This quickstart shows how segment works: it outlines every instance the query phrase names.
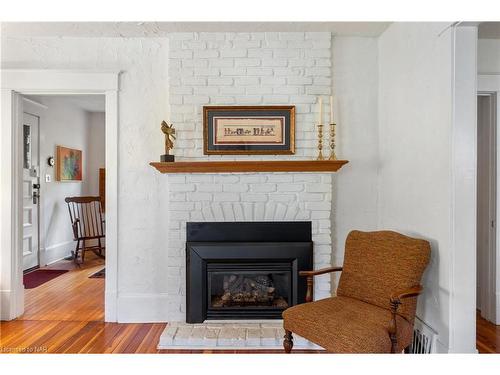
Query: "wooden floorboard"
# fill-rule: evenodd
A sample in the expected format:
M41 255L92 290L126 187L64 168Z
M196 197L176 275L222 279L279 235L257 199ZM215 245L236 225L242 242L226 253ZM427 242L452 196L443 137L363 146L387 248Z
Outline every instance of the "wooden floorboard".
M70 271L37 287L25 290L25 313L18 319L7 322L0 322L0 353L166 353L282 353L282 350L261 350L257 351L225 350L158 350L157 345L166 323L131 324L111 323L104 323L104 279L88 277L104 267L104 260L88 252L86 262L80 268L71 261L63 260L43 268L52 269L64 269ZM300 353L313 351L296 351Z
M495 325L481 317L478 311L476 318L477 323L476 324L476 345L479 353L500 353L500 325Z
M70 271L63 274L36 288L25 290L25 314L18 319L25 320L92 321L102 321L104 317L104 278L88 278L94 273L104 268L104 260L89 252L86 256L88 258L82 266L78 267L71 261L60 261L47 267L49 269L66 269Z
M15 320L7 322L0 322L0 353L147 353L165 353L169 354L204 353L222 354L235 353L241 354L252 353L284 353L280 350L157 350L157 343L167 323L130 324L104 323L104 279L89 278L90 275L104 268L104 261L90 253L83 267L76 267L72 261L60 261L46 268L53 269L68 269L68 272L38 287L25 291L25 312L23 316ZM500 353L500 326L496 326L477 315L477 348L480 353ZM294 350L293 353L320 353L323 351Z
M104 278L88 278L94 273L104 268L104 260L88 252L86 262L78 268L72 261L63 260L43 268L52 269L64 269L70 271L37 287L25 290L25 312L19 319L0 323L0 353L32 352L43 353L158 353L156 348L160 336L166 326L166 323L148 324L124 324L104 322Z

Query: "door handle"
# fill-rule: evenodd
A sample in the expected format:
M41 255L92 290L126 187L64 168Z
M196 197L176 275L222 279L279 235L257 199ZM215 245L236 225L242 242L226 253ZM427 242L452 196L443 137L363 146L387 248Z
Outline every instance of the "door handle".
M40 197L39 188L40 190L40 185L39 183L35 183L32 185L34 190L33 189L32 201L33 199L33 204L37 204L38 201Z

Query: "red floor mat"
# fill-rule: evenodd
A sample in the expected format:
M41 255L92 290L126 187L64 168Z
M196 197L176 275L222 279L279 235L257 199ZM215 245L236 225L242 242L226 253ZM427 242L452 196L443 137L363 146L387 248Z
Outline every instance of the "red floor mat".
M26 289L32 289L37 287L69 271L67 270L57 270L49 269L45 270L36 270L28 273L23 276L23 282Z

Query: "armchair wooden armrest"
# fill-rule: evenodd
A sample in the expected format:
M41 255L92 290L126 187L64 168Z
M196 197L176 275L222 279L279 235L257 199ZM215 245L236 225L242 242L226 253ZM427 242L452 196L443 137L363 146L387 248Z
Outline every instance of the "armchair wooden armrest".
M392 295L390 299L391 299L391 303L393 301L398 302L399 305L401 303L401 299L412 297L419 295L423 291L423 287L420 285L416 285L407 290Z
M318 270L304 271L299 271L299 276L303 276L307 277L307 285L306 302L312 302L313 296L313 277L315 276L338 271L342 271L343 267L330 267Z
M399 306L402 302L401 300L407 298L418 296L422 292L423 288L421 285L416 285L404 291L396 293L391 295L390 300L391 319L388 330L391 342L391 353L395 353L397 346L397 330L396 317Z

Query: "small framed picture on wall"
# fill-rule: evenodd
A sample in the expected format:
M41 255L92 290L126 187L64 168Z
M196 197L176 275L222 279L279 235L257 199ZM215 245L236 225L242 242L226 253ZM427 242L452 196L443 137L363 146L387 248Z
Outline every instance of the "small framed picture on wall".
M203 106L204 155L217 154L250 154L295 154L295 106Z
M82 168L82 152L81 150L69 148L61 146L56 146L56 180L63 182L81 182L83 177Z

